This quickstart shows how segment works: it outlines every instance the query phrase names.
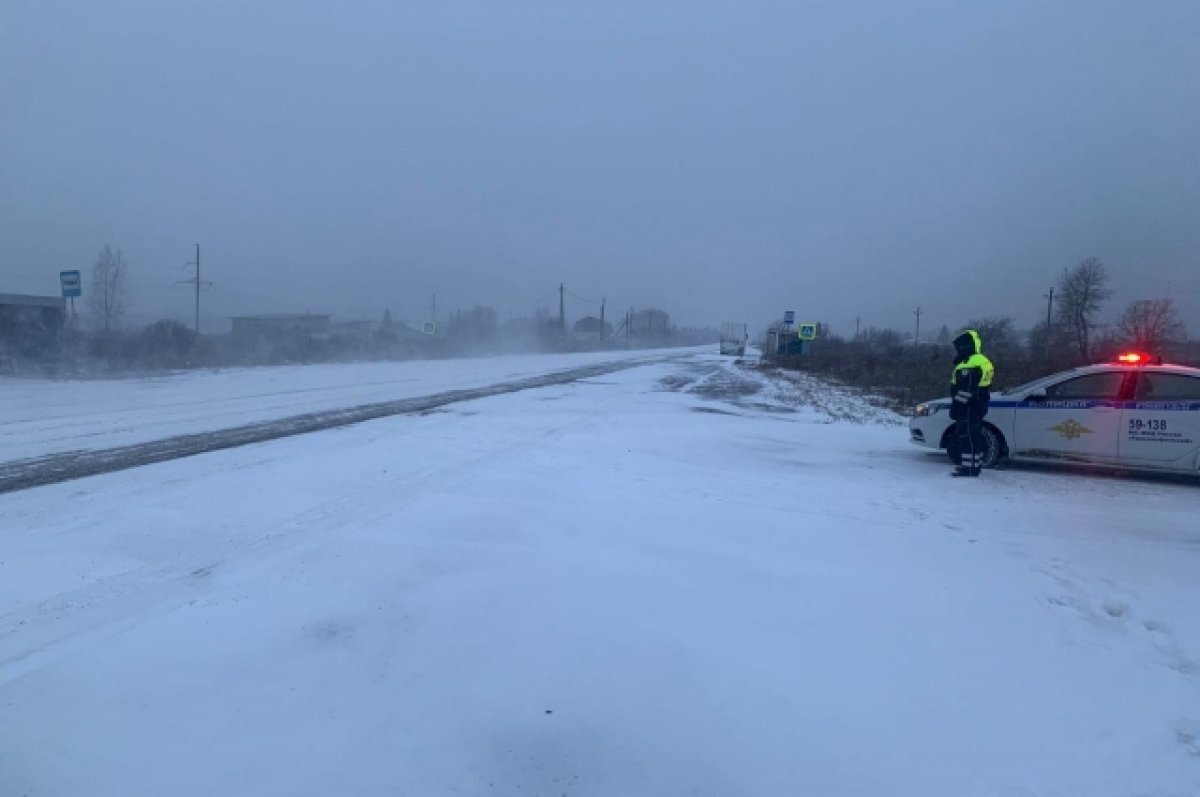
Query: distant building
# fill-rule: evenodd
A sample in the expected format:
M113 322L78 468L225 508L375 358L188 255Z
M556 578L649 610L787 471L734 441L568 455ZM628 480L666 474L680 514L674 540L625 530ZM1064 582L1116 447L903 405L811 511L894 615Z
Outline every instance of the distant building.
M331 314L322 314L305 313L301 314L270 314L232 317L232 337L235 343L246 345L254 345L262 342L275 343L283 343L310 339L314 336L327 336L331 329Z
M0 358L40 358L56 353L66 321L66 300L60 297L7 294L0 294Z
M390 313L385 316L383 323L378 326L377 336L380 341L386 344L404 341L415 341L426 342L430 336L423 333L418 329L413 328L407 320L392 320Z
M766 336L766 345L763 353L770 357L780 357L804 355L810 353L812 341L800 339L795 329L782 323L777 322L769 327Z
M602 337L611 339L613 336L613 328L612 324L606 322L602 322L598 317L589 317L580 318L573 326L573 331L575 335L583 337L591 337L598 338Z
M333 337L362 342L369 342L374 334L374 323L369 320L356 320L331 324L327 332Z

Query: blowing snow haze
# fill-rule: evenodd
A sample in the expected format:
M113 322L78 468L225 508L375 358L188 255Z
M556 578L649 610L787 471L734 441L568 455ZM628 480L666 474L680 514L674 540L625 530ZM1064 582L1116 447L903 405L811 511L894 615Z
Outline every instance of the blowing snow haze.
M197 241L205 248L205 326L220 329L230 314L313 310L360 318L421 318L433 293L447 309L489 304L503 317L527 315L561 282L582 298L608 297L610 307L661 306L680 324L711 325L731 317L760 325L790 308L846 331L860 315L865 324L909 328L918 304L932 327L981 315L1010 314L1029 326L1045 311L1041 296L1066 267L1095 255L1112 271L1111 314L1132 299L1173 295L1192 332L1200 327L1200 207L1199 4L1194 2L810 3L605 2L395 3L8 2L0 12L1 292L57 294L60 269L90 269L102 244L120 245L130 266L130 319L190 318L192 294L179 284ZM581 301L567 311L576 318L595 309Z

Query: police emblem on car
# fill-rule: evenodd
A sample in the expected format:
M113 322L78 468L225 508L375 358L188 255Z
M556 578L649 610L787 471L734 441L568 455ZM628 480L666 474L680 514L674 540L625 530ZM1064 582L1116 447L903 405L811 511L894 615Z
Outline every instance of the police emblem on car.
M1085 434L1092 434L1093 430L1089 429L1073 419L1068 420L1050 428L1050 430L1056 432L1066 439L1071 440L1076 439Z

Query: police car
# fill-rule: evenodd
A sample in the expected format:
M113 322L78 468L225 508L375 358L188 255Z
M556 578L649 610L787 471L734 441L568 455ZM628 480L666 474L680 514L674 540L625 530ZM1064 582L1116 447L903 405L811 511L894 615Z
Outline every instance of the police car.
M1121 354L1115 362L1082 367L1043 378L993 395L984 430L988 442L984 467L994 467L1004 459L1040 461L1079 462L1125 469L1165 471L1200 474L1200 368L1166 364L1140 353ZM909 425L912 443L935 449L945 449L956 462L958 444L947 398L918 404Z

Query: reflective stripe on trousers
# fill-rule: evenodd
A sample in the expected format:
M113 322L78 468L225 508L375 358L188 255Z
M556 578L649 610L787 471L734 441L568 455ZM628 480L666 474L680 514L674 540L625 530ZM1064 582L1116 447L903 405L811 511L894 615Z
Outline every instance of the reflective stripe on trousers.
M956 422L956 435L958 439L959 457L959 465L975 474L979 473L986 460L987 450L986 438L984 437L982 419L971 418L969 414L967 418Z

